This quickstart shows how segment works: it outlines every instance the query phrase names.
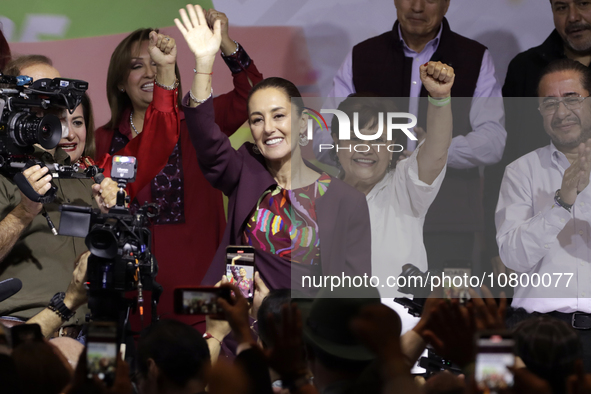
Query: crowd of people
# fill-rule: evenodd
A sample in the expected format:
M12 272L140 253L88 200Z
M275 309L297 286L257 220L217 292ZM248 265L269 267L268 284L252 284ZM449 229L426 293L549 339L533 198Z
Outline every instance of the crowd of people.
M160 209L150 225L154 288L150 296L159 302L158 316L139 322L125 309L116 334L125 340L114 367L105 360L113 380L91 372L95 363L88 362L92 333L85 317L90 313L88 268L95 260L83 238L54 235L48 223L59 229L62 204L88 205L108 215L123 188L108 176L98 184L87 178L59 179L50 174L48 166L35 165L21 171L33 190L42 196L57 184L56 198L46 205L27 198L7 173L0 173L0 279L19 278L23 289L0 300L0 391L10 393L322 393L591 393L591 228L589 224L591 163L591 16L591 1L549 0L556 28L543 44L514 56L501 89L488 48L453 31L445 16L452 0L394 0L397 18L392 30L355 45L336 75L324 107L336 110L326 126L314 131L314 163L305 157L314 112L293 82L277 76L264 78L242 45L230 37L228 17L220 11L188 5L174 22L195 58L194 78L182 95L175 39L150 28L134 30L115 48L109 64L106 91L111 113L109 123L95 129L91 103L85 93L75 111L61 113L62 139L53 150L35 146L32 156L44 163L85 169L97 164L109 175L112 156L135 156L139 164L135 181L126 185L130 214L136 214L147 201ZM440 285L426 298L409 300L414 318L379 286L346 284L345 278L385 278L410 268L418 272L464 267L488 277L495 288L504 277L508 293L493 293L483 284L463 291L471 300L446 299ZM0 71L9 76L27 75L34 80L62 77L49 58L33 53L12 58L9 44L0 36ZM200 286L221 291L213 314L175 314L175 288ZM234 90L217 96L212 87L214 61L219 51L232 75ZM226 265L226 247L244 245L254 250L254 276L238 264ZM386 114L403 112L415 120L411 129L385 130ZM252 140L235 149L228 138L246 122L250 126ZM481 340L488 337L487 347L508 343L509 362L500 365L500 347L486 360ZM305 278L332 278L322 286L306 286ZM184 304L186 310L201 310L198 298ZM418 361L427 372L412 373Z

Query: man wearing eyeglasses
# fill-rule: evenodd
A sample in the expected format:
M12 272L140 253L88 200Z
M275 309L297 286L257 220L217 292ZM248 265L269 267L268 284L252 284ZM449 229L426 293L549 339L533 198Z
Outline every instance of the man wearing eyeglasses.
M538 132L542 125L537 109L538 105L536 101L538 84L542 70L553 61L566 58L575 60L588 67L591 61L591 1L583 0L549 0L555 28L542 44L519 54L510 62L502 92L505 99L505 107L507 138L502 160L496 164L485 168L484 179L484 192L485 226L487 256L496 271L505 269L499 257L495 240L496 230L494 224L494 214L501 181L506 166L518 158L549 143L548 135Z
M591 189L589 185L591 166L591 70L580 63L569 58L552 62L542 73L538 88L540 113L544 129L551 140L551 144L526 154L506 167L496 211L497 240L500 256L506 266L516 271L513 282L509 284L516 289L512 304L513 318L508 319L514 323L534 312L544 313L567 322L577 330L583 346L584 362L587 371L591 371Z

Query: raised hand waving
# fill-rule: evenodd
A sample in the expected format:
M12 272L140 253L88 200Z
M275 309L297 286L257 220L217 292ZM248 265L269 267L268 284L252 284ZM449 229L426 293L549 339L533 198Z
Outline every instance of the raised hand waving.
M213 58L219 50L221 42L221 22L219 19L215 21L212 31L209 27L204 13L200 5L187 5L187 10L183 9L179 10L182 22L177 18L174 20L179 30L182 34L194 55L197 61L204 59Z

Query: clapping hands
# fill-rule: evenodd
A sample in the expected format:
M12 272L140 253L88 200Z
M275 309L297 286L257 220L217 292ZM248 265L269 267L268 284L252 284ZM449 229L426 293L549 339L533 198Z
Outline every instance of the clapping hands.
M591 173L591 139L584 142L581 142L577 148L578 157L573 161L569 168L565 170L559 194L561 199L566 203L571 205L575 202L577 195L583 191L588 186Z

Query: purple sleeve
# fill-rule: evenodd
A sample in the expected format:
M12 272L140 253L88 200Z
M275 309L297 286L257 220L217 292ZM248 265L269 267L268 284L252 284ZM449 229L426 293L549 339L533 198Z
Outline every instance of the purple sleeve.
M215 116L212 97L202 104L194 108L189 107L189 94L183 98L183 108L191 141L196 151L200 167L205 177L212 186L220 190L229 197L238 183L243 162L241 154L232 147L228 137L223 133L215 122Z

